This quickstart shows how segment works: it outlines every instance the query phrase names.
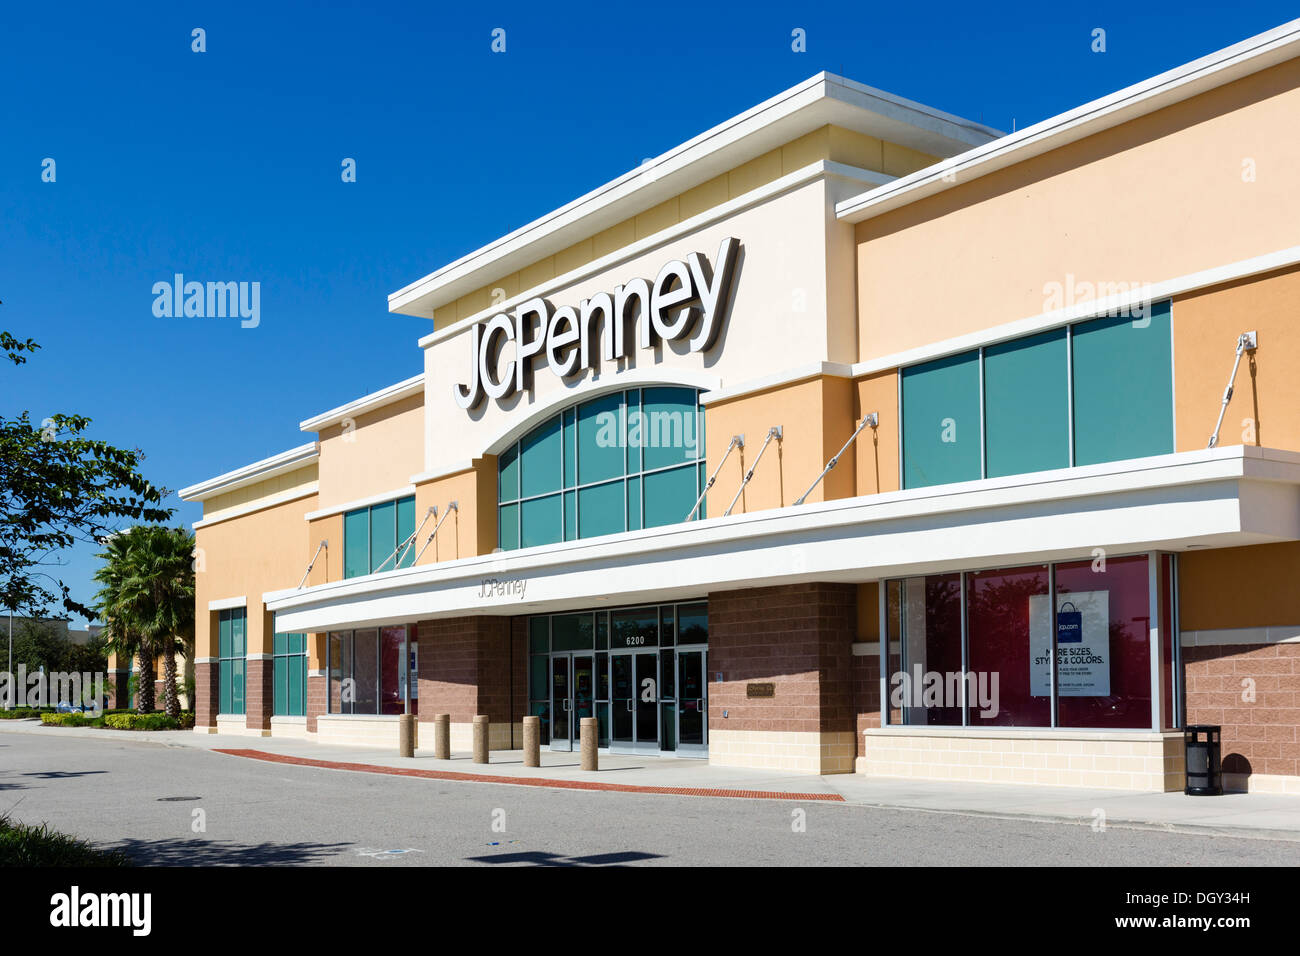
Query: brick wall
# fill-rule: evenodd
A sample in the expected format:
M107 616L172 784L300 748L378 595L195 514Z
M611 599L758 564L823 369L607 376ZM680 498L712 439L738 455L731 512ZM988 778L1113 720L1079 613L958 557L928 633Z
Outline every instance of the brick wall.
M323 676L308 676L306 690L306 728L309 733L314 733L317 729L317 717L326 712L327 678Z
M1300 743L1297 739L1297 728L1300 724L1300 645L1292 643L1258 645L1191 646L1182 648L1186 683L1186 717L1189 724L1217 724L1222 726L1223 771L1236 774L1246 773L1295 776L1300 773ZM1243 699L1243 695L1253 688L1254 701Z
M419 720L431 721L437 713L449 713L453 723L470 722L476 714L486 714L492 723L504 723L520 719L520 713L511 711L511 626L509 617L466 617L423 622L419 626Z
M880 711L879 654L853 656L851 667L853 690L857 755L865 757L865 739L862 732L869 728L877 728L881 726Z
M217 688L219 672L217 663L199 662L194 665L196 696L195 708L196 714L195 727L215 727L217 710Z
M825 583L795 585L710 593L708 600L709 626L710 730L743 731L845 732L854 730L855 714L851 648L856 632L857 586ZM774 683L774 697L748 698L747 683ZM718 671L724 675L721 684L712 680Z
M256 730L269 730L271 717L273 712L273 661L268 659L251 659L246 662L246 681L245 685L246 703L246 728Z

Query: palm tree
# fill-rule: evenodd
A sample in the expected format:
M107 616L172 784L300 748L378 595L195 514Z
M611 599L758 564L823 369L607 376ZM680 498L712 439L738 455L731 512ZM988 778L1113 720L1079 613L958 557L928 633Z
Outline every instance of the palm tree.
M133 564L149 591L143 628L155 652L161 652L164 662L164 705L167 716L179 717L181 712L177 684L177 653L192 653L195 624L195 578L193 564L195 540L184 528L145 527Z
M191 653L194 636L194 603L193 538L185 529L156 526L138 526L112 536L106 543L106 551L99 556L106 562L94 575L102 587L97 597L107 627L109 647L120 655L136 656L140 663L136 708L142 713L154 710L154 670L156 657L161 654L164 661L164 703L168 716L179 717L180 707L177 689L176 653Z
M132 584L133 545L137 529L133 528L110 536L105 541L106 551L96 556L105 562L96 571L94 577L101 587L96 596L97 608L104 621L105 648L115 654L119 661L139 659L141 667L137 687L137 707L142 712L153 709L152 657L144 645L138 605L138 592Z

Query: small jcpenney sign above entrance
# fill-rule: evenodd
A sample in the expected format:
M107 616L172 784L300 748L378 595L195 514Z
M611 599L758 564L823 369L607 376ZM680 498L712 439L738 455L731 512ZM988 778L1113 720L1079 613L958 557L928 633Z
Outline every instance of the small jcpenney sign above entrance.
M707 351L715 342L725 316L739 242L727 237L720 243L712 272L699 252L667 263L652 282L640 277L581 301L577 306L565 305L553 311L548 301L538 296L521 304L510 314L502 313L474 325L470 330L471 354L469 382L453 386L458 406L470 411L486 397L502 399L532 386L532 366L543 354L552 372L564 379L578 375L593 366L596 330L599 325L603 360L612 361L629 355L628 325L635 321L638 347L648 350L659 340L671 341L689 339L690 352ZM506 341L515 343L514 359L501 365L500 352Z

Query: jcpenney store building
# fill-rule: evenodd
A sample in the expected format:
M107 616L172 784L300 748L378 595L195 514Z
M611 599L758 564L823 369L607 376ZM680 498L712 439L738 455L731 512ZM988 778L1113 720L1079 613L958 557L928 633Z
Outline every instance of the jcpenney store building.
M468 749L472 717L488 715L494 749L519 747L524 715L541 715L547 747L571 749L581 716L598 717L602 748L762 768L1143 789L1182 787L1181 725L1221 723L1231 783L1275 790L1300 788L1300 600L1290 583L1300 566L1300 397L1293 362L1300 254L1289 231L1300 210L1291 170L1300 156L1288 122L1300 105L1300 28L1292 24L1011 135L823 73L390 295L390 310L429 318L421 374L300 423L311 442L184 491L201 502L199 730L306 735L335 743L396 742L396 713L452 714L454 747ZM1246 140L1260 174L1246 183L1240 164L1219 162ZM1245 331L1234 395L1217 427L1223 390Z

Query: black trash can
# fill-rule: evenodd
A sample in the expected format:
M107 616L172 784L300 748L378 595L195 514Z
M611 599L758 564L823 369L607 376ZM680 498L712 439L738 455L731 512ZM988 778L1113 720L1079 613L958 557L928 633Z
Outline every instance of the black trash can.
M1221 727L1217 725L1188 725L1184 729L1186 780L1185 795L1222 795L1221 764Z

